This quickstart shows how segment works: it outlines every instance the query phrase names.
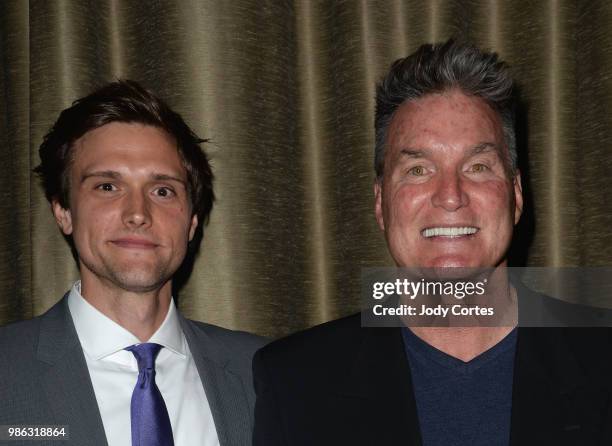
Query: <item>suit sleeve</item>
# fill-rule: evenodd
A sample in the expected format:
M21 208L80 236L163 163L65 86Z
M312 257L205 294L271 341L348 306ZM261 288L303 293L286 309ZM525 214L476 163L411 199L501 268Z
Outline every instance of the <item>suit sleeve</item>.
M288 444L283 438L282 433L283 429L279 406L276 398L274 394L273 384L268 373L262 350L259 350L255 355L253 361L253 366L254 386L256 395L254 428L253 437L253 446L283 446Z

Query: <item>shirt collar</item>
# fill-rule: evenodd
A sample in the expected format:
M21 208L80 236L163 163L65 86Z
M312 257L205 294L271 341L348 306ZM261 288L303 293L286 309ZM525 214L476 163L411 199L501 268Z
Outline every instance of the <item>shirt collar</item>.
M91 305L81 294L81 284L78 280L71 289L68 299L68 306L83 350L93 359L99 360L135 344L141 344L140 340L130 332ZM181 356L185 357L188 351L185 337L180 326L178 315L173 299L171 299L167 315L160 326L147 342L154 342Z

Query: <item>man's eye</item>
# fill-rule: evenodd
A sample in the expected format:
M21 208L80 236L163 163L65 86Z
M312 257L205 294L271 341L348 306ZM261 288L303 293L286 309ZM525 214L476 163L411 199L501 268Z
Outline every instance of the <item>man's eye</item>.
M116 190L116 187L111 183L104 183L99 185L95 188L106 192L111 192Z
M171 189L167 187L160 187L156 189L155 190L155 194L160 197L167 198L165 197L170 197L174 195L174 191Z
M481 163L477 163L473 165L472 165L470 169L469 170L474 173L481 173L486 171L489 169L487 165Z
M408 170L408 174L410 175L417 176L423 176L425 173L426 172L424 167L422 166L414 166Z

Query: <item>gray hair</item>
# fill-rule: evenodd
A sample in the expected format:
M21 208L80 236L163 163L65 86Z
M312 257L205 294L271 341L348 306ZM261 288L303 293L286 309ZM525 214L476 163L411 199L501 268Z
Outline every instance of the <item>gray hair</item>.
M375 129L375 171L378 180L382 179L383 173L387 130L395 112L402 103L415 100L429 94L438 93L457 88L467 95L480 97L501 116L503 132L509 156L505 161L512 176L516 175L517 161L513 88L514 83L506 64L498 58L496 53L482 51L471 44L459 43L451 39L443 43L422 45L412 54L393 63L390 70L377 87L376 98Z

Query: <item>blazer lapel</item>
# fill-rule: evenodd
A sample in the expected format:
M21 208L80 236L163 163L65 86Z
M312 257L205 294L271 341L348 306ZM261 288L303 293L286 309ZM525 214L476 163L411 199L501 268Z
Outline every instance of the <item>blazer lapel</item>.
M107 445L107 443L100 414L82 349L67 305L67 295L41 318L39 343L37 353L38 360L42 362L40 381L54 419L57 424L68 425L70 439L71 443L87 446Z
M346 377L337 385L338 393L359 398L366 400L357 406L358 413L354 416L362 418L357 422L353 421L353 428L358 428L355 439L357 444L364 444L420 446L421 440L419 424L410 371L404 348L400 328L362 328L363 339L355 361ZM369 440L364 442L365 437Z
M252 406L252 402L248 402L247 393L239 374L232 372L231 353L224 349L223 345L213 341L206 333L190 321L179 315L182 327L198 370L213 417L219 441L221 446L240 446L250 444L252 440L250 434L253 424L252 415L248 408Z
M513 399L511 422L511 445L544 444L600 444L600 426L606 426L604 418L609 410L608 394L595 387L583 373L571 351L566 347L562 330L549 328L519 328L514 372Z

